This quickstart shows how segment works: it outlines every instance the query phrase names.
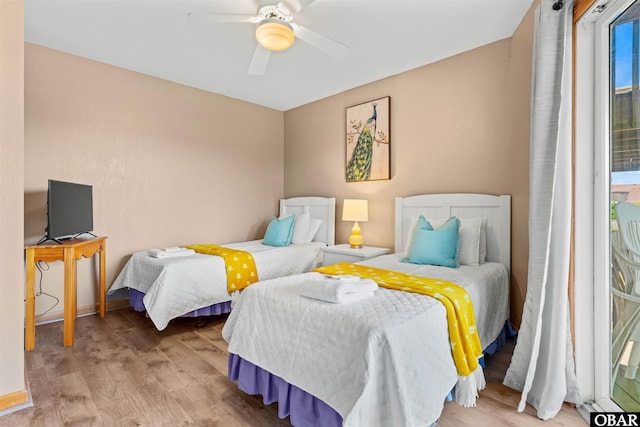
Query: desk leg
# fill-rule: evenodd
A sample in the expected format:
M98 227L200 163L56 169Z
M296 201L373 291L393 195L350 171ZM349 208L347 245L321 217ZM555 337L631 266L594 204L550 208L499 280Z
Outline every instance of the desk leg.
M35 260L35 254L33 249L26 249L26 314L25 337L25 351L31 351L35 349Z
M100 267L99 288L100 298L99 313L101 318L104 318L106 313L106 247L106 243L103 242L102 247L99 254L100 258Z
M73 248L65 248L64 251L64 346L72 346L74 342L75 316L76 312L76 262Z

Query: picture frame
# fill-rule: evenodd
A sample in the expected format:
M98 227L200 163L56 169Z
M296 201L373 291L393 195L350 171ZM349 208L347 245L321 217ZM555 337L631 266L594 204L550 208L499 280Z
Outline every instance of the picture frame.
M381 180L390 180L390 97L388 96L366 102L346 108L346 152L345 171L346 181L351 182Z

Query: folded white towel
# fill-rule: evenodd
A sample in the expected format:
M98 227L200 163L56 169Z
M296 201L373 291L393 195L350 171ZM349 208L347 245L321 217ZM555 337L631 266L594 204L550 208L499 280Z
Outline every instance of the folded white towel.
M187 249L183 247L165 247L160 249L166 252L170 252L183 251Z
M375 291L378 287L377 283L370 279L363 279L356 276L328 276L319 274L309 280L302 282L299 287L300 295L310 298L333 303L347 303L373 296Z
M324 276L335 280L339 280L345 282L358 282L362 280L364 280L363 279L357 276L349 275L337 275L333 276L329 275Z
M169 250L169 251L162 249L152 249L148 251L148 255L152 257L159 258L177 257L182 256L186 256L195 254L195 251L192 249L183 248L179 248L179 250Z

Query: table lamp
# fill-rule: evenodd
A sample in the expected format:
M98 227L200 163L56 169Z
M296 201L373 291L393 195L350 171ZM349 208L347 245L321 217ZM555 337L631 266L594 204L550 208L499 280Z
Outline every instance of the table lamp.
M344 199L342 219L344 221L354 221L354 224L349 241L351 248L362 248L363 238L362 240L361 230L358 224L358 221L368 221L368 200L350 199Z

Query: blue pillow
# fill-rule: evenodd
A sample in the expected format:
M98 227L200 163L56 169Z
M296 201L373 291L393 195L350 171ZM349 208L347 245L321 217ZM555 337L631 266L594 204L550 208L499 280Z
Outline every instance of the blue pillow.
M413 235L407 256L401 261L410 263L435 265L455 268L459 267L459 262L457 256L459 245L459 229L460 223L459 219L452 217L434 231L430 223L421 216L419 219Z
M405 247L407 247L406 248L407 253L409 248L415 234L419 229L424 228L428 230L434 230L431 224L428 220L427 221L423 215L420 215L411 230L408 242Z
M428 230L433 230L433 226L431 225L429 221L427 221L423 215L420 215L414 227L414 232L422 228L426 228Z
M278 247L289 246L292 240L294 220L295 216L292 215L279 221L276 217L273 216L267 228L263 242L266 245Z

